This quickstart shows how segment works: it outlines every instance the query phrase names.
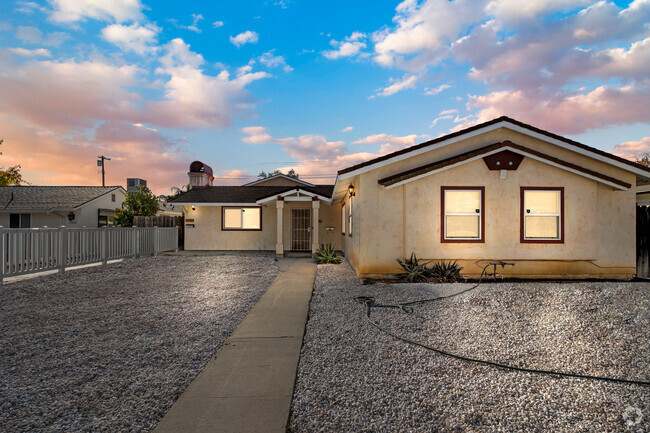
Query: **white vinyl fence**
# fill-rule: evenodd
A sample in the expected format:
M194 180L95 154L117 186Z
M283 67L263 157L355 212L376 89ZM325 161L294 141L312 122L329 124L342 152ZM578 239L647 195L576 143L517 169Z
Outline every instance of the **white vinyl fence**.
M51 270L58 270L63 273L66 267L95 263L105 264L108 260L145 255L156 255L161 252L178 250L178 227L123 228L63 228L10 229L1 228L1 240L0 283L6 277L29 274Z

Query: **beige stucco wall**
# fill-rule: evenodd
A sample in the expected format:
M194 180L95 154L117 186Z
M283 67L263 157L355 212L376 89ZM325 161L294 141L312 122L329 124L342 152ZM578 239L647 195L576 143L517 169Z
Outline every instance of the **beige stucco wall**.
M385 189L377 183L378 179L415 167L497 142L508 140L603 173L632 184L637 180L633 174L521 134L505 130L498 130L359 175L351 182L355 185L358 222L353 222L353 237L345 248L354 268L362 276L377 276L398 271L395 258L408 256L412 252L422 259L441 260L458 260L464 268L464 274L477 276L486 261L503 260L517 262L516 267L503 269L505 276L546 277L632 277L635 272L635 190L619 191L589 179L526 157L517 171L509 171L505 180L499 179L499 171L490 171L481 159L390 189ZM520 186L560 186L565 188L565 242L561 244L529 244L520 242ZM486 198L485 219L485 243L440 243L440 186L484 186Z
M185 207L186 215L185 250L253 250L274 251L276 246L277 209L274 201L272 204L262 207L262 231L221 231L221 224L222 206L196 206L193 212L189 206ZM339 207L320 202L318 227L319 233L319 244L330 243L334 244L337 248L341 248L340 235L340 221ZM285 251L290 251L290 220L292 208L312 208L312 202L294 202L288 201L284 203L283 214L283 242ZM334 231L327 231L327 226L334 227ZM195 224L193 228L187 227L187 224ZM191 218L194 222L187 222Z

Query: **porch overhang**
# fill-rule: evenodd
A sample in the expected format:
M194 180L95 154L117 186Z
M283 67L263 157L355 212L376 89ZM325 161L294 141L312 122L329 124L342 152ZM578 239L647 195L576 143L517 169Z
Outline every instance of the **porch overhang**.
M259 205L264 205L273 203L280 199L280 198L285 201L312 201L316 199L331 205L332 199L328 197L311 192L305 190L300 188L296 188L288 191L286 191L280 194L275 194L271 196L262 198L254 202Z

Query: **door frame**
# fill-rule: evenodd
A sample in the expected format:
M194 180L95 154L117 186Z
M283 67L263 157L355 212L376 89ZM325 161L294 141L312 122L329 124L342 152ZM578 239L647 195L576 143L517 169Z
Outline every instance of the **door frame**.
M312 247L312 229L313 231L312 222L312 208L295 207L297 208L291 208L290 217L291 222L290 223L290 251L311 251ZM294 249L294 221L295 223L294 215L294 211L307 211L309 215L309 222L307 230L308 236L308 240L309 246L305 249Z

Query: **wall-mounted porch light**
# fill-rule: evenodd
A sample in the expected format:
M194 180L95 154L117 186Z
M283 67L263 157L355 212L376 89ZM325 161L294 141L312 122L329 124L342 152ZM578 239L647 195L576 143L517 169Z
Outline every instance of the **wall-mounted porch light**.
M355 189L354 185L350 184L348 188L349 195L352 197L355 196Z
M195 206L193 205L192 204L191 208L194 212L195 210Z
M68 213L67 217L69 221L73 221L75 218L75 214L73 212L69 212L69 215Z

